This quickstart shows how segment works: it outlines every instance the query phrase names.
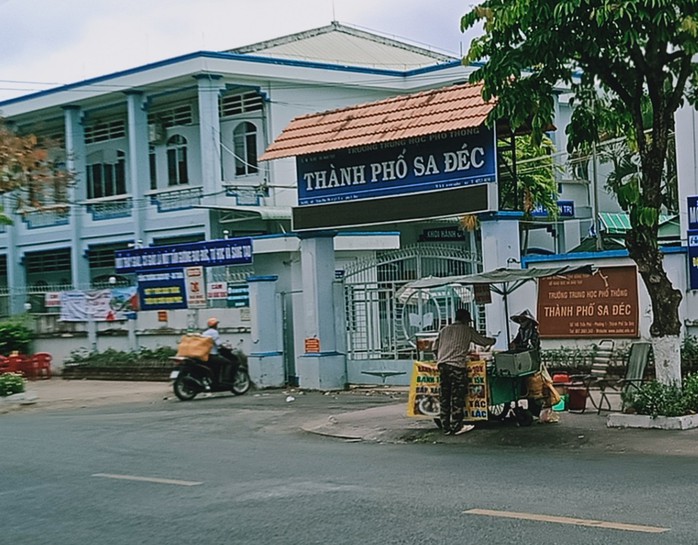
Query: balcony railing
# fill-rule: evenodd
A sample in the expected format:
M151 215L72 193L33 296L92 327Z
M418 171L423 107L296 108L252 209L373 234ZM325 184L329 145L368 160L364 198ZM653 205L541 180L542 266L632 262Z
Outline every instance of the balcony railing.
M151 203L156 205L159 212L168 212L189 209L201 204L203 193L203 188L199 186L195 187L180 187L154 192L149 192L147 195L151 198Z
M20 213L22 220L27 226L28 229L44 228L65 225L69 224L70 218L70 209L68 205L61 205L59 206L51 206L43 208L34 208L21 210Z

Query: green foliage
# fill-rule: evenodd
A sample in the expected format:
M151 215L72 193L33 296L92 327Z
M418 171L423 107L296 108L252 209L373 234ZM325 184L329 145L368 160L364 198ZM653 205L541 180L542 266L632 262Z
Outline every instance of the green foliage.
M69 363L88 366L111 367L136 366L156 366L168 362L168 358L176 354L176 348L168 347L159 347L152 349L142 347L136 352L131 352L121 351L110 348L102 352L90 352L83 349L72 351L69 358Z
M667 416L672 417L686 415L688 410L686 402L680 389L672 385L663 384L656 381L652 381L642 385L636 389L631 389L623 394L623 400L627 407L632 407L637 414L655 417L660 416Z
M14 320L0 321L0 354L7 355L14 351L21 353L28 353L31 342L33 338L33 333L25 320Z
M671 202L675 184L665 183L670 135L674 125L674 114L684 101L694 104L698 97L693 85L698 84L698 65L691 62L698 49L696 5L694 0L518 0L483 0L461 19L461 29L466 30L480 23L484 24L484 34L473 41L464 61L474 68L469 81L481 83L485 100L496 98L496 105L488 116L489 124L506 119L513 129L531 129L534 142L538 142L553 122L555 112L553 96L561 84L568 87L573 97L574 110L569 127L570 151L579 151L585 146L590 147L620 131L639 158L638 176L620 181L621 201L629 212L631 227L625 238L630 257L639 265L652 301L664 300L654 311L653 336L676 335L681 331L677 312L682 294L674 289L664 270L657 242L657 219L661 207Z
M5 397L13 394L20 393L25 391L25 379L20 374L14 373L4 373L0 375L0 397Z

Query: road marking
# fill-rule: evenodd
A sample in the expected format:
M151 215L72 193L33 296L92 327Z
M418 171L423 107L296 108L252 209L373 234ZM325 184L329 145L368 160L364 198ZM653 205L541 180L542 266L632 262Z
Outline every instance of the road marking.
M584 526L600 528L649 533L660 533L669 531L669 528L602 521L587 519L580 519L574 518L526 513L480 509L471 509L463 512L466 514L470 514L487 516L546 522Z
M110 474L102 473L92 474L93 477L98 477L114 479L147 482L161 484L166 484L184 486L195 486L203 484L202 482L198 482L168 479L145 477L129 475Z

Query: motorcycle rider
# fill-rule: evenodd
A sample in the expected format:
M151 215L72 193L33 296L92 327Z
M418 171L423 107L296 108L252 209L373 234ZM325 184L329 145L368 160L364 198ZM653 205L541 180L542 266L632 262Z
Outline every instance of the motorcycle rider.
M232 381L237 371L237 362L230 349L226 347L221 339L220 332L218 331L219 321L216 317L212 317L207 320L207 329L202 332L202 336L207 336L213 338L213 346L210 353L208 362L214 367L219 370L221 380L228 381Z

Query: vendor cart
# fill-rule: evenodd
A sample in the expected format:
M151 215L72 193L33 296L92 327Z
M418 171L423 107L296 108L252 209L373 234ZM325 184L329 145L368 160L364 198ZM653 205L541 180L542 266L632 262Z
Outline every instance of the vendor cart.
M519 425L526 426L531 424L540 411L540 406L529 392L529 379L540 371L540 354L536 351L517 352L503 352L474 356L468 367L469 384L465 420L471 423L478 421L515 419ZM471 275L425 278L408 283L401 289L414 293L444 286L465 285L487 285L491 291L502 296L505 312L508 316L508 295L526 283L540 278L571 274L593 274L591 266L571 267L520 269L497 269L493 271ZM439 418L439 374L429 350L428 337L435 338L438 332L417 333L418 359L414 366L408 405L408 416ZM511 339L507 321L507 339Z

